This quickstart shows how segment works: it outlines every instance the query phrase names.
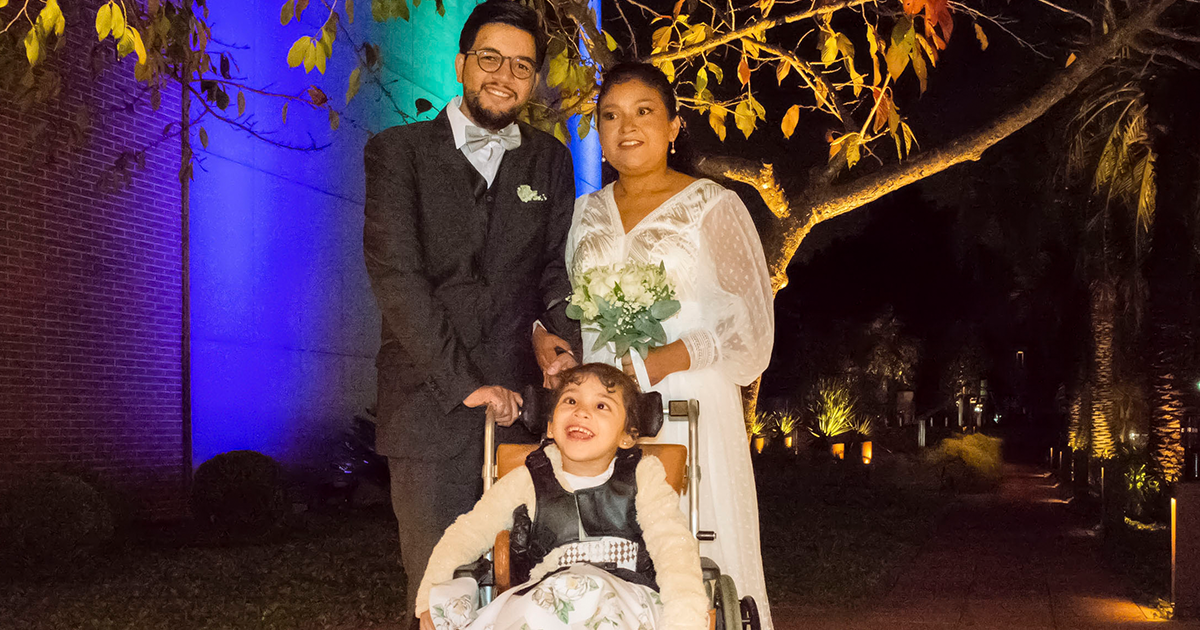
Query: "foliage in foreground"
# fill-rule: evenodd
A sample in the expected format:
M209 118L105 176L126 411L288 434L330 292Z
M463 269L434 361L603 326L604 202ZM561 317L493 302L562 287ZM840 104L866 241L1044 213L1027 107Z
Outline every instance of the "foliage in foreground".
M30 480L0 495L0 566L8 570L46 572L86 559L90 553L109 541L113 534L114 527L112 514L106 502L94 488L78 477L53 473Z
M896 457L895 466L876 467L869 482L854 475L839 476L847 467L814 460L758 475L764 564L769 590L778 601L793 601L816 607L852 605L879 594L889 586L896 571L910 561L931 532L947 498L920 480L933 475L904 457Z
M936 448L929 452L927 458L929 462L940 470L943 484L956 490L973 491L983 491L997 487L1002 477L1001 439L977 433L966 435L952 437L942 441Z
M407 628L399 620L405 605L405 578L400 565L395 521L387 510L330 515L310 514L294 525L289 540L272 544L212 547L196 546L188 531L157 532L158 539L116 550L97 563L79 566L48 581L6 576L0 584L0 620L11 630L130 628L141 630L192 630L243 628L292 630L314 628Z

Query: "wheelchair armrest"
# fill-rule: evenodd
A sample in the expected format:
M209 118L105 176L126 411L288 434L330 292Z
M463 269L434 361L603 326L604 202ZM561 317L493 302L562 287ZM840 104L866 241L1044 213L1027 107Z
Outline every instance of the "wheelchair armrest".
M474 562L470 564L459 566L454 573L454 578L471 577L481 586L490 586L493 582L493 563L485 556L478 559Z
M712 559L705 557L701 557L701 564L702 576L705 583L716 580L721 574L720 567Z
M493 548L495 588L497 595L511 588L510 541L510 532L506 529L498 534Z

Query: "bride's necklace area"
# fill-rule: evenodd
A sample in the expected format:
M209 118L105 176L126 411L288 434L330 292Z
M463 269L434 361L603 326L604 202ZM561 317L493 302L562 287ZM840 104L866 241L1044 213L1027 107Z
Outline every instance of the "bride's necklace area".
M664 172L660 179L667 184L663 187L631 193L626 188L622 180L618 179L614 184L614 198L624 231L628 233L637 226L639 222L659 207L664 202L678 192L672 182L668 178L668 173Z

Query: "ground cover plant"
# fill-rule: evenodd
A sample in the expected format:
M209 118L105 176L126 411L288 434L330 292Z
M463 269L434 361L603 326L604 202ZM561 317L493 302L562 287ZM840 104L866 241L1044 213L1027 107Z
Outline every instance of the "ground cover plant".
M399 622L404 607L405 581L400 562L395 521L386 507L324 514L310 513L300 515L275 537L253 544L230 545L204 544L204 537L187 527L154 530L100 554L91 562L41 578L15 574L0 579L0 626L15 630L128 628L142 630L241 629L407 628Z
M873 469L811 457L788 462L760 462L756 473L758 477L764 565L769 591L776 600L784 599L815 607L848 607L885 591L894 580L897 570L911 560L932 531L937 518L952 496L937 490L935 474L907 456L890 456L896 460L878 459Z

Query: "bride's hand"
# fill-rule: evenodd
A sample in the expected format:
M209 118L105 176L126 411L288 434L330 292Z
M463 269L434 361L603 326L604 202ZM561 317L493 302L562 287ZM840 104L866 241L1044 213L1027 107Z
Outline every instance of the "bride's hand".
M690 366L690 356L683 341L676 341L665 346L652 348L647 352L644 362L651 386L656 385L672 373L686 371ZM622 359L622 368L625 373L636 381L637 377L633 367L631 356L627 353Z

